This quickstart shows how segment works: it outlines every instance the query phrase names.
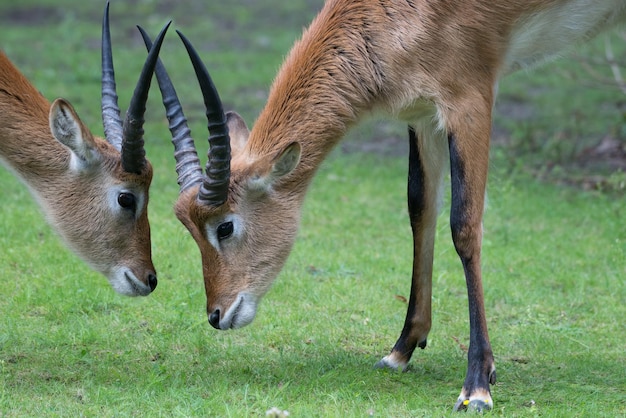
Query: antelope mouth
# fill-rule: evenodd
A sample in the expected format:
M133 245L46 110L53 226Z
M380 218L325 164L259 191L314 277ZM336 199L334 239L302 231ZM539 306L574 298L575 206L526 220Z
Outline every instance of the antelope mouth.
M135 275L131 273L131 274L126 273L125 275L129 285L133 288L137 294L141 296L145 296L149 295L151 291L149 287L139 281Z
M124 267L122 268L116 268L111 275L107 275L110 283L114 290L118 293L125 296L147 296L153 291L149 286L140 281L130 269Z
M238 295L236 300L230 307L219 321L219 329L224 330L241 328L249 324L254 320L256 313L258 301L257 297L243 292Z

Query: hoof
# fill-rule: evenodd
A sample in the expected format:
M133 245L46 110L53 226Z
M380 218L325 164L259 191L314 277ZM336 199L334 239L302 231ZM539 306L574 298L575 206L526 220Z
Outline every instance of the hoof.
M479 399L475 399L471 400L465 399L466 400L459 399L455 405L454 411L464 411L481 413L490 411L493 407L493 403L491 399L483 400Z
M389 369L399 371L405 372L408 366L409 365L401 363L397 362L390 358L390 356L386 356L377 362L374 367L376 368L383 369Z

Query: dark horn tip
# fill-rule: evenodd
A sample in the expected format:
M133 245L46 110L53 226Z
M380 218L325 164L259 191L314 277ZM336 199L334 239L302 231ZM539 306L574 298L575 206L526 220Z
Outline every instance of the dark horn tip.
M150 50L143 67L128 108L122 127L121 159L123 168L126 172L141 173L146 164L143 135L144 135L143 126L147 99L153 73L158 60L158 55L167 30L171 23L171 19L163 28L160 32Z
M191 46L191 42L189 40L181 31L177 29L176 32L179 36L187 48L191 47L192 49L194 48Z

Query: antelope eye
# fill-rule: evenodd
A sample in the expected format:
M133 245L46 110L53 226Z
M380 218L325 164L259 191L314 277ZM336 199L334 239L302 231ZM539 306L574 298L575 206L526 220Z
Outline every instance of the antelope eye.
M121 192L118 196L118 203L122 208L132 210L136 210L136 200L135 196L131 193L125 192Z
M229 221L221 224L217 227L217 237L219 241L223 240L229 237L233 234L234 228L233 223Z

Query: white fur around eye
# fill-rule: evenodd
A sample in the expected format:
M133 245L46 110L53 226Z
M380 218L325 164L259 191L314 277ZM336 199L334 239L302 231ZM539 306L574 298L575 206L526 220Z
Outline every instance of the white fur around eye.
M134 195L136 200L136 211L134 215L136 220L142 214L145 202L145 197L144 193L127 187L117 186L113 186L108 189L107 195L107 199L109 207L113 213L119 213L121 214L125 212L128 213L128 209L123 208L118 201L118 197L120 193L130 193Z
M215 249L220 250L232 243L238 242L243 233L243 222L239 216L232 214L230 214L215 222L205 224L206 236L209 242ZM220 225L225 222L232 222L233 226L233 232L231 236L221 241L218 239L217 230Z

